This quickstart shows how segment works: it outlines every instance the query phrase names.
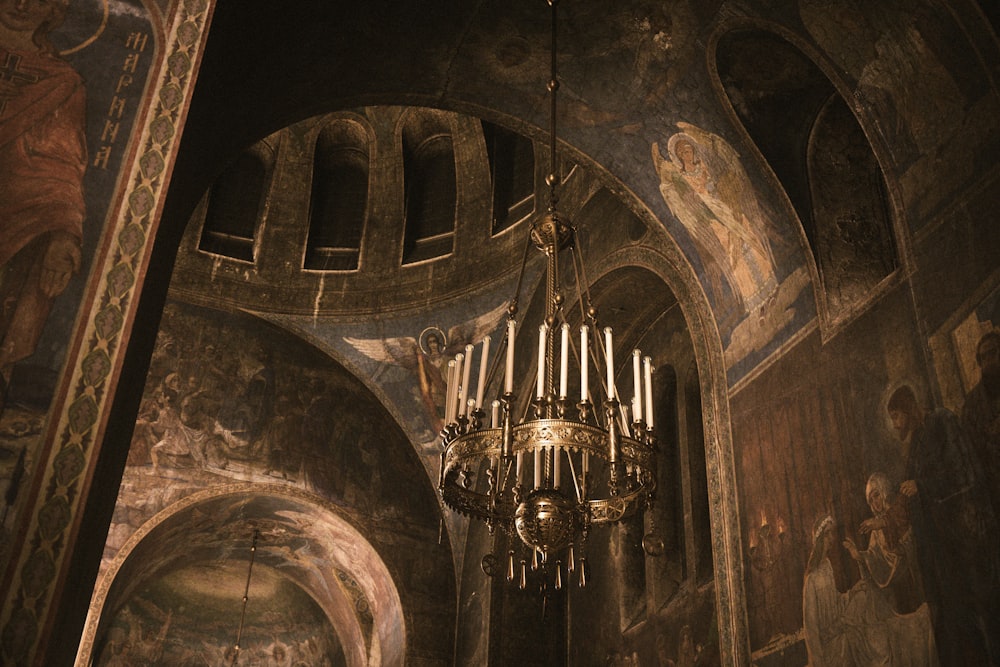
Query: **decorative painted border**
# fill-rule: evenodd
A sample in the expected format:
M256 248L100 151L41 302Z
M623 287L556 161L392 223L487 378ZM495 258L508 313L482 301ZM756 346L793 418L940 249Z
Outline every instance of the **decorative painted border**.
M31 664L43 636L43 626L50 617L57 582L65 576L67 544L71 544L99 446L94 446L102 432L114 391L113 379L123 360L125 344L135 316L135 297L144 277L172 164L208 30L214 0L182 0L176 6L159 69L155 90L132 162L123 197L117 200L117 211L103 237L111 243L104 252L99 285L92 293L84 331L77 339L85 342L73 358L68 394L58 408L58 422L42 470L41 495L35 501L11 585L11 594L4 603L0 644L4 664Z

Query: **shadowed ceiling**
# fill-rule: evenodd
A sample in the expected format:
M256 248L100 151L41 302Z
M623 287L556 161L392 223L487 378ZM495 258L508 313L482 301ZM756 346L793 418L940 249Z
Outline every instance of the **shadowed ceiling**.
M398 398L380 388L385 377L368 377L346 347L338 324L354 326L373 338L416 334L412 322L481 317L510 297L528 220L546 209L548 14L545 3L438 2L430 4L307 2L291 6L255 0L218 3L199 77L208 84L196 87L162 221L152 273L163 278L147 282L138 321L154 327L160 307L168 299L227 312L249 311L308 341L343 365L389 407L384 423L365 424L370 431L403 429L426 467L425 492L434 489L432 444L400 414ZM560 106L564 164L560 207L581 229L581 248L594 268L594 299L605 323L616 327L629 345L641 340L678 302L662 277L640 268L613 271L617 267L643 264L642 245L672 242L623 183L643 183L656 193L656 175L648 161L650 138L638 132L638 120L652 102L671 101L681 109L723 108L719 91L692 87L687 78L704 56L695 38L709 27L716 3L628 1L610 7L604 2L563 3L559 58L563 84ZM359 143L376 168L369 176L367 225L359 243L360 267L343 273L305 269L314 152L324 129L346 118L367 129ZM271 541L261 552L260 567L285 577L309 595L333 624L347 652L346 664L362 664L363 656L349 654L366 625L353 600L329 594L338 570L359 581L387 567L373 550L368 561L342 563L322 545L352 540L344 531L308 537L306 551L297 551L293 515L298 512L322 523L324 513L250 487L239 498L254 519ZM452 253L410 265L404 263L405 181L421 174L403 173L404 147L398 140L407 114L420 109L451 128L457 178L455 243ZM200 248L211 187L244 152L261 145L278 157L266 189L254 263L230 262ZM203 520L183 528L185 549L156 547L180 542L179 524L163 523L122 567L127 580L150 581L180 574L182 562L216 563L247 558L232 553L234 539L222 539L237 499L226 498L227 508L192 508ZM493 233L489 151L484 122L525 137L533 146L534 210L501 233ZM727 65L759 52L758 43L727 45ZM322 583L311 579L307 558L334 564ZM376 608L395 594L361 581ZM414 481L409 470L383 472L385 486ZM529 321L541 318L537 294L520 306ZM373 622L391 625L398 610L383 608ZM460 533L451 547L460 572L464 549ZM540 262L531 258L531 280L538 279ZM689 353L690 342L662 342ZM613 140L600 133L600 125L617 129ZM113 599L126 601L133 591L116 590ZM565 281L577 279L565 266Z

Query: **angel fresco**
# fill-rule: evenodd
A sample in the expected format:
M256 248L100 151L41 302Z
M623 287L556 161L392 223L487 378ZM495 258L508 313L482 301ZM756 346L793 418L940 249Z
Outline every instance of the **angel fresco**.
M678 126L682 131L672 135L667 142L667 157L662 154L658 142L652 144L652 157L661 182L660 191L671 211L686 229L703 257L713 260L745 314L759 311L777 287L774 259L769 240L763 232L769 225L762 211L753 188L739 161L739 156L731 146L720 137L682 121ZM709 273L709 279L717 282L721 276Z
M468 344L479 345L484 337L496 329L507 309L506 303L472 320L451 327L447 333L435 326L425 328L418 337L406 336L387 338L366 339L345 337L345 341L367 358L378 363L399 366L416 376L420 401L426 411L432 433L439 433L444 425L444 409L446 386L446 373L448 362Z

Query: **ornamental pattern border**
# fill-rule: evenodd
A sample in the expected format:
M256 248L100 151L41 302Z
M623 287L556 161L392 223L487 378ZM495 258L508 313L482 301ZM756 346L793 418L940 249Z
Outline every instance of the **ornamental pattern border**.
M0 646L4 664L29 664L34 658L40 637L39 632L49 614L56 582L62 570L74 518L80 509L81 489L95 454L94 442L114 388L108 384L123 355L122 337L134 321L134 297L148 262L151 241L158 222L155 218L165 193L165 186L196 73L195 65L203 48L214 0L183 0L177 5L165 43L165 52L158 62L156 94L150 97L136 153L132 159L124 198L118 200L104 237L110 245L103 257L99 284L87 315L81 351L67 363L75 363L69 385L70 391L57 416L54 445L38 470L42 476L41 493L32 507L26 540L21 546L9 596L4 605Z

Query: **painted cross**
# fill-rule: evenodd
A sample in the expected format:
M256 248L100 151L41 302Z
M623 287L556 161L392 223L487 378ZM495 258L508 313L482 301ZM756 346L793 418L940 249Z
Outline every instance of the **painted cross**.
M16 85L21 85L38 82L39 77L28 72L18 69L22 57L12 53L8 53L2 66L0 66L0 81L9 81ZM0 96L0 114L3 114L7 101L4 96Z

